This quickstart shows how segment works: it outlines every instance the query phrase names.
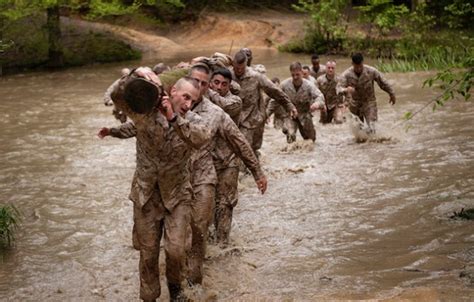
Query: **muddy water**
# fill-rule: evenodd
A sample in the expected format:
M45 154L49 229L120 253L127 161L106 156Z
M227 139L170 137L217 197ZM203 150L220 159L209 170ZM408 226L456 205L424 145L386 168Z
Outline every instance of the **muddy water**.
M357 299L470 300L474 295L474 289L467 279L458 276L474 259L474 225L470 222L449 220L449 214L464 207L474 207L474 105L462 102L450 104L434 113L427 109L414 119L408 132L401 125L393 129L404 112L418 108L435 96L437 92L419 88L427 73L387 74L398 95L397 106L388 106L388 96L379 90L379 134L388 140L357 145L347 125L317 125L317 141L314 146L300 141L288 148L284 137L279 131L267 126L262 153L264 166L269 179L268 193L260 197L250 177L241 177L240 204L236 209L231 248L223 250L210 245L203 290L194 290L189 293L199 300L288 300ZM0 201L15 204L23 214L22 226L17 235L16 248L5 256L0 266L0 299L10 301L132 301L138 298L138 253L131 248L132 207L127 196L134 168L134 140L96 139L95 134L100 127L116 124L100 97L125 64L79 68L55 73L36 73L0 78L0 154ZM266 64L270 76L288 77L287 66L293 60L306 58L293 55L283 55L270 51L256 54L255 62ZM349 65L348 60L338 60L339 72Z

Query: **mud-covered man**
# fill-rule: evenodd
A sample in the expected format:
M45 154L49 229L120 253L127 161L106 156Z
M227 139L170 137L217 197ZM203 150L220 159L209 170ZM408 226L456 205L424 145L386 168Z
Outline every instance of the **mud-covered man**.
M266 190L267 182L256 157L245 138L229 115L222 110L216 103L229 110L236 110L236 98L230 97L225 99L219 98L211 92L216 105L206 97L208 92L210 77L210 69L203 63L192 66L189 75L200 83L200 96L193 104L192 111L201 116L211 134L212 139L193 154L191 166L192 176L192 184L195 197L192 204L192 246L188 261L189 265L189 274L188 281L193 284L201 284L203 276L202 272L209 226L213 219L215 202L216 188L218 180L213 157L218 154L223 146L227 147L240 158L252 173L259 189L263 194Z
M324 96L314 84L303 78L302 65L298 62L294 62L290 66L291 77L285 80L281 84L281 88L290 99L297 109L298 113L297 117L292 119L286 119L287 127L288 131L287 136L287 142L290 143L294 142L296 138L296 131L299 130L304 140L305 139L316 140L316 131L312 119L312 113L316 110L325 110L324 100Z
M326 107L326 111L322 111L320 118L320 123L326 124L334 121L334 123L339 124L343 122L344 98L342 94L337 94L336 87L340 80L335 71L336 67L336 62L331 60L326 63L326 74L321 75L317 79L317 86L324 95Z
M390 104L394 105L396 101L396 97L392 87L380 72L375 68L363 63L364 59L361 53L357 53L352 56L352 66L346 70L341 74L341 80L337 87L337 93L345 93L349 101L349 109L352 113L360 118L360 120L367 123L371 132L375 132L375 127L374 123L378 119L376 98L375 95L374 82L377 82L380 88L388 93L390 97L389 102Z
M215 234L217 243L224 245L228 243L232 224L233 210L238 202L238 186L239 164L239 158L222 138L218 138L213 154L214 165L217 173L216 200L216 204L214 218ZM212 74L210 84L209 96L211 101L223 109L232 119L237 125L239 121L242 104L241 98L230 93L230 84L232 80L232 73L227 69L219 69ZM249 169L256 169L248 165Z
M265 75L255 71L247 66L247 56L240 51L235 54L233 62L233 80L237 82L241 88L239 95L242 100L242 109L239 128L249 142L256 154L261 147L266 117L266 110L265 101L262 96L262 90L271 98L280 104L291 117L296 117L298 113L295 106L291 102L286 94L275 84L268 79Z
M134 247L140 251L139 273L140 277L140 298L146 301L155 301L160 295L159 261L160 243L163 234L166 259L166 274L171 301L183 299L181 285L185 278L186 258L186 240L190 236L188 227L191 219L191 205L193 194L190 178L189 161L193 149L201 147L209 141L210 133L199 116L189 111L191 103L199 98L199 84L192 78L179 79L171 89L171 95L160 98L156 88L160 80L150 69L139 68L129 76L124 76L112 94L112 98L117 109L121 110L133 121L121 125L120 128L102 128L99 133L99 137L111 136L121 138L136 137L136 169L130 195L133 205L133 215L134 219L133 238ZM149 81L145 83L137 81L138 85L130 86L132 76L145 78ZM154 104L150 100L162 99Z

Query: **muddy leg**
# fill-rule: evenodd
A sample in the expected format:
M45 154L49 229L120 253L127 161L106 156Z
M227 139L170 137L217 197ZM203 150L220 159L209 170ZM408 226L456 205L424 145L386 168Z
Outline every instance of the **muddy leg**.
M166 262L166 273L171 300L177 300L182 295L181 288L181 284L185 277L186 261L186 239L190 236L187 233L189 230L188 226L191 219L191 209L188 202L180 202L171 212L167 212L164 219L164 231Z
M216 233L216 239L219 244L228 244L229 240L229 235L231 230L233 209L236 205L238 201L238 169L234 167L218 170L218 183L216 193L216 208L214 222Z
M199 185L194 188L195 197L192 204L191 226L192 232L192 245L188 260L189 270L188 281L194 284L201 284L203 277L203 263L205 255L207 243L208 229L213 217L215 198L215 190L216 192L215 185L205 184L203 185Z

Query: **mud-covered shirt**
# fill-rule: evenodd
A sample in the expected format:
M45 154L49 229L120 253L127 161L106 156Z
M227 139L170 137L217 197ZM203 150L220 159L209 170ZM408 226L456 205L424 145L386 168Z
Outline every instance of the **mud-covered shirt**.
M221 152L224 145L227 147L240 158L241 158L252 173L255 179L259 179L263 174L258 161L249 144L234 122L227 113L226 113L218 106L214 104L208 98L203 98L191 111L201 116L207 127L210 130L212 139L192 155L192 185L211 184L217 184L217 177L214 165L214 161L220 164L224 167L232 160L228 152Z
M375 68L364 64L362 72L359 77L354 71L353 67L349 68L342 73L340 77L340 81L337 86L337 93L345 93L348 86L355 88L355 90L350 99L351 105L360 105L362 104L376 101L374 86L374 82L377 82L380 88L385 91L390 95L394 95L394 92L391 86L381 73Z
M262 92L264 92L270 97L280 104L288 112L295 108L286 94L275 84L263 74L257 72L251 68L247 68L243 76L237 77L233 71L233 79L241 86L241 90L239 96L242 100L242 109L240 121L240 127L251 129L262 127L266 118L266 111L265 101L262 96Z
M340 82L340 78L337 76L333 76L335 77L331 79L325 74L317 78L317 86L324 95L326 105L328 110L332 109L338 105L343 104L344 98L342 94L338 94L336 90L336 85Z
M111 135L120 138L136 137L136 169L129 198L141 208L151 197L154 191L159 191L165 207L170 211L182 201L189 201L192 194L192 188L190 183L189 160L194 149L198 149L210 140L210 133L201 117L189 111L184 117L179 116L171 124L158 110L148 114L137 114L130 110L123 99L124 85L128 76L125 76L111 95L115 106L126 114L132 121L111 130Z
M222 96L217 92L213 90L209 89L208 94L210 101L218 106L228 114L237 125L238 125L242 108L242 101L240 97L231 93L230 91L224 96Z
M321 106L324 105L324 97L320 90L312 83L305 79L302 80L302 84L298 89L294 86L292 78L288 78L281 83L281 88L288 96L298 111L298 116L306 115L311 114L310 108L312 104L317 103Z

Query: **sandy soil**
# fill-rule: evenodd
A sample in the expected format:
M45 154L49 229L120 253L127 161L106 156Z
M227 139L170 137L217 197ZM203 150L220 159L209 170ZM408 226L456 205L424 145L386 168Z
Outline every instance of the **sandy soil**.
M236 50L242 47L263 48L273 48L303 34L304 22L303 15L288 11L263 10L258 12L250 11L230 13L203 13L198 21L179 24L171 27L169 33L165 35L143 30L132 29L115 25L100 23L95 23L82 20L63 18L62 23L72 25L83 29L110 34L124 41L141 50L146 58L157 54L185 52L189 50L222 49Z

